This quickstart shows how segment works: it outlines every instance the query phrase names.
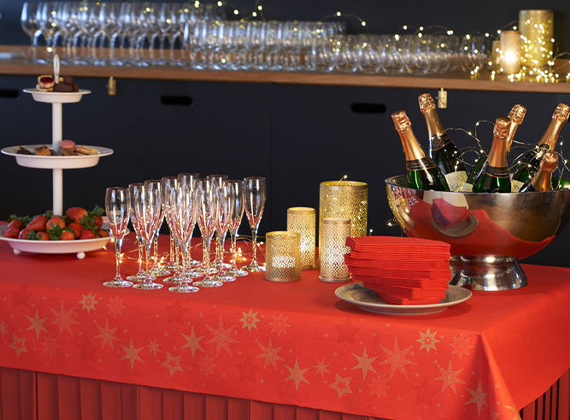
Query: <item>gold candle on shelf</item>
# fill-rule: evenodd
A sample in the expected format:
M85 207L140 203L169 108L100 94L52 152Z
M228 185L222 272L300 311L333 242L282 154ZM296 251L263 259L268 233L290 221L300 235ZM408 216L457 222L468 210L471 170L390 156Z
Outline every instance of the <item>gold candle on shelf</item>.
M355 237L366 236L367 232L368 187L367 183L356 181L342 181L325 181L320 184L320 197L319 238L319 247L321 246L322 234L322 222L323 218L336 217L351 219L351 229L350 236Z
M501 32L500 39L500 65L504 73L510 75L518 73L520 71L521 61L521 37L519 31L510 30Z
M351 236L351 220L347 218L330 217L321 219L321 239L319 251L320 280L326 282L342 282L350 280L350 276L343 256L350 251L346 244L346 238Z
M553 56L553 26L554 19L552 10L519 10L519 29L521 33L522 47L521 64L529 69L547 67Z
M500 40L495 40L492 42L491 63L491 70L497 72L499 71L501 67L500 63L501 57Z
M266 280L277 282L288 282L300 280L301 262L301 236L298 232L277 231L266 233L266 269L265 276Z
M300 233L301 237L301 243L300 247L301 257L301 270L314 269L315 267L316 225L316 210L308 207L292 207L287 210L287 231Z

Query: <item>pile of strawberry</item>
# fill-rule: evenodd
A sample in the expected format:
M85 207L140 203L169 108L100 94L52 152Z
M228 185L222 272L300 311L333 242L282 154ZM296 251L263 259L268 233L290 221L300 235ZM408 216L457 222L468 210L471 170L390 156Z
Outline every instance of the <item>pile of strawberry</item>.
M67 209L64 217L55 215L50 211L32 218L29 216L20 217L12 214L8 220L9 224L4 232L4 237L32 240L60 240L91 239L110 236L108 230L102 228L104 211L100 206L96 206L91 212L81 207L72 207Z

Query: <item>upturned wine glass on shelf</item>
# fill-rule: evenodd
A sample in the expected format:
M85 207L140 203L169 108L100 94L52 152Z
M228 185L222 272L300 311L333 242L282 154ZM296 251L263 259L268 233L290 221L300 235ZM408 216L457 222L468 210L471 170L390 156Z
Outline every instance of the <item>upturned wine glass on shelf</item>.
M244 209L244 181L240 180L228 180L229 200L231 211L231 217L229 230L231 235L231 268L225 273L235 277L243 277L248 275L248 271L241 269L237 267L237 245L236 247L238 231L242 220Z
M216 200L217 202L216 190L213 185L213 182L207 179L198 180L197 193L197 219L203 242L204 265L203 267L204 279L194 283L196 286L209 288L212 287L221 287L223 283L214 279L210 271L210 252L211 242L215 229L216 215Z
M148 278L152 281L157 278L146 272L144 264L145 260L145 250L143 242L142 229L140 221L137 216L133 211L133 199L137 194L141 194L141 190L145 185L142 183L133 183L128 186L129 190L130 220L136 235L138 248L138 270L136 274L128 276L127 279L132 282L141 282Z
M111 232L115 242L116 272L114 279L103 283L103 286L120 288L125 287L131 287L133 283L122 278L120 270L121 259L122 257L121 251L123 240L127 232L127 228L129 220L129 188L113 187L106 189L105 202L105 208L108 219Z
M263 214L266 197L266 181L264 177L246 177L244 180L245 210L252 233L252 259L249 265L244 268L251 272L261 272L265 271L265 267L259 264L257 257L257 238L258 230Z

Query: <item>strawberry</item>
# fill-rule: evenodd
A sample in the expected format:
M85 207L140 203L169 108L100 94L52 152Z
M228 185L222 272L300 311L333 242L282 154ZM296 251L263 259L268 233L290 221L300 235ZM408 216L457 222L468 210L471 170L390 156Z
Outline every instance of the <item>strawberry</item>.
M94 231L90 229L84 229L81 234L79 239L92 239L96 238L96 235Z
M60 240L73 240L75 239L75 235L74 232L68 230L64 230L61 234L60 236Z
M100 229L98 232L98 236L101 237L109 237L110 235L108 230L106 229Z
M79 238L81 234L84 229L82 225L76 222L72 222L66 227L70 230L74 232L75 238Z
M95 215L94 217L93 215L93 222L96 227L101 228L101 227L103 224L103 218L104 217Z
M78 223L80 223L83 217L87 216L88 214L87 210L83 208L79 207L72 207L67 209L65 214L69 220Z
M20 229L17 227L10 224L9 224L4 232L4 234L3 236L7 238L17 238L19 233L20 233Z
M35 217L32 221L27 224L26 227L27 229L37 231L41 231L46 230L46 225L47 219L44 215L40 215Z
M36 233L36 240L39 240L46 241L50 239L48 233L44 231L41 231Z
M24 228L26 229L21 230L18 235L18 239L34 239L36 234L35 233L34 231L28 228Z
M65 223L63 219L59 216L54 216L46 223L46 227L48 230L53 229L56 227L60 227L62 229L66 228L65 227Z
M17 228L19 230L23 228L23 222L19 219L12 219L8 225L8 228L13 227Z

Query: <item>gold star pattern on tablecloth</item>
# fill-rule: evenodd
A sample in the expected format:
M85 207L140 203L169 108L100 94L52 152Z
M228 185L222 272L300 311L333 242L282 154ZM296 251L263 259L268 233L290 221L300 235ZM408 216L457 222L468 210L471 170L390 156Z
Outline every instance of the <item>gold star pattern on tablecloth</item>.
M281 337L281 335L285 335L287 333L287 329L291 326L287 323L288 317L284 317L281 313L277 316L273 316L272 315L273 321L268 324L272 327L271 329L271 333L276 333L278 337Z
M100 347L101 349L105 347L105 345L109 345L114 350L114 341L119 341L119 338L116 337L115 334L117 327L113 328L109 328L108 319L106 319L104 327L99 326L96 322L96 326L101 334L95 336L95 338L98 338L102 340Z
M143 347L136 348L133 346L133 342L131 338L130 340L129 347L128 347L121 345L121 346L125 352L125 355L120 359L123 360L129 360L131 367L131 369L134 369L134 365L135 361L140 361L138 362L144 363L142 359L140 358L139 353L143 348Z
M50 335L46 336L42 344L44 350L49 356L53 356L57 353L59 346L57 338Z
M117 297L112 297L109 302L106 306L108 309L108 314L113 316L114 317L122 315L122 311L126 308L123 304L123 299L121 299Z
M416 404L419 405L426 404L430 407L434 405L433 398L439 391L431 386L427 379L424 376L422 383L416 386L412 387L415 391L416 395Z
M478 413L480 416L483 405L488 405L486 398L488 394L483 392L482 387L480 379L476 390L472 390L468 388L465 389L471 394L471 399L465 403L465 405L470 404L476 404Z
M206 353L204 353L200 358L198 361L199 371L204 373L207 376L214 373L214 371L217 366L214 361L214 357Z
M69 310L65 310L64 302L61 299L60 308L58 311L50 308L50 312L51 311L55 318L50 324L58 327L59 336L66 332L73 336L73 326L80 324L73 317L76 309L72 308Z
M386 397L387 395L387 391L391 388L387 384L388 380L384 378L380 374L369 383L370 393L372 395L376 395L377 398Z
M451 355L457 354L460 359L464 356L469 356L470 350L474 347L471 344L471 337L466 337L462 333L458 336L453 336L453 342L449 344L453 349Z
M440 342L436 337L437 331L431 333L429 327L425 333L418 331L420 337L415 341L421 344L420 350L425 349L428 354L432 349L437 351L436 344Z
M311 383L303 376L310 368L301 369L299 366L297 358L296 357L294 367L285 366L288 371L290 375L284 380L286 381L290 380L294 381L296 391L300 390L299 389L299 384L302 382L309 384Z
M350 382L352 378L348 377L344 378L339 375L335 373L335 380L330 386L330 388L334 389L337 393L338 398L342 398L345 394L352 394L352 390L350 388Z
M29 352L28 351L25 344L26 338L27 337L17 337L14 333L12 343L8 345L11 348L15 351L17 357L19 357L21 353L25 352Z
M220 353L223 349L231 358L232 356L230 345L234 343L239 343L231 336L235 329L235 325L228 328L224 328L223 321L221 317L219 319L219 325L217 330L207 325L208 330L209 329L213 336L207 343L212 343L216 344L216 358Z
M363 350L362 356L358 356L357 354L352 354L356 359L358 363L351 369L353 370L358 369L362 370L363 379L364 381L369 370L376 373L376 371L372 364L378 357L368 357L367 350L365 346Z
M30 322L30 324L26 330L34 330L36 334L36 338L40 339L39 338L39 336L42 331L47 333L47 330L43 324L44 324L47 319L48 318L40 318L38 312L36 308L34 317L26 316Z
M95 305L100 302L96 300L96 294L92 294L90 291L87 295L82 295L82 300L79 301L80 304L82 304L82 310L86 310L89 314L91 310L96 311Z
M317 364L313 366L315 369L317 374L320 374L323 379L325 373L330 373L328 369L327 368L331 365L326 364L324 360L324 359L320 360L317 360Z
M149 344L147 346L149 350L149 353L152 353L155 357L157 354L157 352L161 351L159 348L160 346L155 339L151 340L153 341L149 340Z
M260 354L255 357L264 359L264 364L263 368L266 369L268 365L272 365L277 370L277 361L283 361L284 359L278 354L282 347L273 348L273 344L270 338L267 346L263 346L260 342L258 344L262 351L262 354Z
M240 381L250 381L255 382L255 378L256 368L254 364L252 362L250 358L247 358L244 362L243 364L236 365L240 373Z
M182 368L180 364L181 356L173 356L169 353L167 351L166 355L166 359L161 365L167 369L169 373L170 376L172 376L177 372L182 371Z
M442 380L442 392L448 387L452 389L454 393L457 393L456 384L460 383L464 383L466 382L458 378L459 374L463 371L463 368L454 371L452 367L452 362L450 361L447 369L442 368L441 366L437 365L437 366L440 371L441 375L434 380Z
M410 360L406 357L412 348L412 345L401 351L399 348L397 337L394 337L394 342L393 349L391 350L381 345L380 346L387 356L388 357L379 364L386 364L390 365L390 379L392 379L396 372L400 372L406 378L408 378L406 366L418 364Z
M242 329L243 329L247 328L250 333L252 329L258 329L257 323L261 321L261 320L257 318L258 311L254 313L252 309L250 309L249 312L242 312L242 318L239 319L240 322L242 322Z
M196 350L204 351L200 344L200 342L204 337L205 336L201 336L197 337L195 334L194 327L192 325L190 335L187 335L183 333L180 334L186 339L186 343L182 346L182 349L189 348L191 349L192 357L194 359Z

